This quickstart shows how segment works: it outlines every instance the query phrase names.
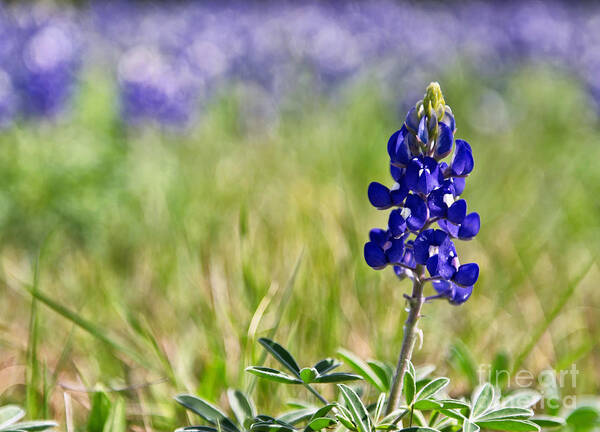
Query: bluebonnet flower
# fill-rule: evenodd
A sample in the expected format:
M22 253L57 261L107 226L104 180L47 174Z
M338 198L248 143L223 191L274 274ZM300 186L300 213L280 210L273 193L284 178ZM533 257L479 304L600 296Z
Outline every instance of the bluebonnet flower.
M387 148L390 159L390 173L395 182L392 188L373 181L368 188L368 198L373 206L381 210L392 209L389 214L387 229L375 229L370 232L370 240L364 246L364 256L368 265L378 270L392 265L397 276L402 279L408 277L420 284L431 281L436 294L427 298L444 298L453 304L461 304L469 298L479 275L479 266L475 263L460 264L453 239L468 240L476 236L480 228L480 218L477 212L467 213L467 202L461 196L465 188L465 178L473 171L474 161L471 147L466 141L454 138L456 127L454 116L444 100L438 83L431 83L428 87L424 99L410 109L401 128L390 137ZM450 164L441 160L453 153ZM431 227L437 222L438 229Z

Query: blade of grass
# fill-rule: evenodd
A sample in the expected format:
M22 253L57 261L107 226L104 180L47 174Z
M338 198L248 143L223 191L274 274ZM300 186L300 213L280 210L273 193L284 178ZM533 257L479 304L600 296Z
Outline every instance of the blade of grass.
M524 361L534 348L557 316L558 316L569 300L574 293L579 284L588 273L594 264L596 259L591 259L589 263L584 268L577 276L573 278L554 307L534 332L531 338L524 348L516 357L512 372L513 375L518 371Z
M120 352L144 367L154 370L157 370L156 366L151 363L147 359L125 345L119 342L107 334L107 332L51 298L29 285L25 284L24 287L32 296L60 315L67 319L88 333L112 348L116 351Z
M40 413L39 406L38 394L40 387L40 375L38 357L37 353L39 329L37 298L34 296L31 303L28 344L27 349L27 376L26 399L26 412L34 418L38 417ZM31 288L33 292L37 292L39 280L39 256L35 263L33 284Z
M267 338L272 340L281 322L282 317L286 307L291 297L297 276L304 254L304 248L300 253L297 259L290 277L287 282L283 292L281 300L279 303L276 315L276 322L269 332ZM248 385L246 393L251 396L255 386L257 378L256 376L252 376ZM264 350L256 366L262 366L266 359L268 351Z

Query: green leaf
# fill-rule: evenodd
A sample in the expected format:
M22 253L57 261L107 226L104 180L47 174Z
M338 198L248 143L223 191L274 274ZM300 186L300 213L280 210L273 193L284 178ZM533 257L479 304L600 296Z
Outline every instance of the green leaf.
M398 430L398 428L397 424L388 424L380 423L382 424L377 424L375 427L376 430L390 431L391 430Z
M416 397L417 400L422 399L426 399L430 398L436 394L441 390L447 386L450 381L447 377L441 377L435 379L431 381L422 388L419 392Z
M460 400L452 399L445 399L443 400L438 400L438 402L442 403L444 408L449 409L469 409L470 405L466 402Z
M263 347L295 376L300 378L300 368L297 363L293 356L284 348L279 344L269 339L265 338L259 338L258 341Z
M319 417L310 421L310 422L307 427L315 431L317 431L334 425L337 424L336 420L328 417Z
M600 412L593 407L587 406L582 406L574 410L568 415L566 419L566 423L577 428L577 427L584 428L588 428L593 425L600 421Z
M320 376L313 381L319 383L335 383L360 380L364 378L361 376L356 374L341 372L337 372L329 374Z
M411 405L414 401L416 390L416 384L414 376L414 369L411 373L411 369L407 369L404 378L404 383L403 387L404 389L404 393L407 405Z
M244 369L249 373L274 382L290 384L302 384L303 381L277 370L265 367L251 366Z
M324 374L342 365L342 363L333 358L327 358L318 362L313 366L317 371L319 375Z
M392 377L394 372L393 368L389 365L385 363L375 360L371 360L366 362L372 370L379 378L386 389L386 393L388 391L391 385Z
M533 406L541 400L541 394L535 390L529 389L521 389L523 390L518 390L512 393L506 397L500 402L503 407L515 407L528 408Z
M0 408L0 429L8 426L16 422L25 416L25 411L18 406L14 405L7 405Z
M436 429L428 427L426 427L418 426L420 427L411 427L400 429L400 432L440 432Z
M278 420L289 424L294 425L301 422L309 419L314 416L315 410L311 408L306 408L304 409L300 409L287 412L280 416Z
M477 421L476 424L481 428L493 430L519 432L540 431L540 427L536 424L532 422L526 420L506 419L499 419L497 420L481 421Z
M258 432L293 432L294 430L293 426L274 422L258 422L251 425L250 430Z
M440 408L442 408L443 404L438 401L433 399L420 399L422 400L417 400L413 405L415 409L420 410L427 411L436 410Z
M371 428L370 421L366 408L359 397L353 389L343 384L338 384L338 386L346 403L346 407L350 412L352 421L356 425L358 432L370 432Z
M387 423L396 424L406 415L411 411L408 407L402 406L404 407L400 407L384 417L381 421L381 423Z
M111 403L105 392L95 392L92 397L90 414L88 415L87 431L92 432L102 432L109 415L111 407Z
M179 428L174 431L176 432L218 432L216 428L207 426L189 426L187 427Z
M0 430L3 432L40 431L43 431L48 429L55 428L59 425L55 421L42 420L39 421L32 421L17 423L12 425L7 428Z
M381 393L379 397L375 408L374 415L375 422L379 422L381 415L383 412L385 405L386 398L386 394L385 393Z
M349 430L354 431L356 431L357 430L355 425L347 418L338 414L338 415L335 416L338 421L345 427Z
M230 407L234 414L237 420L239 425L244 425L245 420L253 418L256 416L256 411L254 406L251 401L242 391L235 389L228 389L227 394Z
M550 415L556 415L560 410L562 402L560 395L560 390L557 381L555 372L552 369L542 371L539 375L540 389L544 399L544 404L545 412Z
M317 378L318 374L317 370L314 368L303 368L300 372L300 376L303 382L307 384L311 383Z
M494 389L489 383L485 383L474 395L473 400L471 414L471 418L476 418L485 412L491 407L494 400Z
M539 415L541 416L536 416L530 419L529 420L543 428L550 428L559 427L565 425L565 420L559 417L551 416L543 416Z
M389 385L386 386L382 381L378 374L373 371L369 366L369 365L353 353L340 347L340 349L338 349L338 353L346 363L367 381L377 388L380 392L386 392Z
M478 417L477 420L490 420L506 418L521 419L527 419L533 416L533 411L525 408L510 407L508 408L502 408L490 411L483 415Z
M221 411L216 407L209 403L193 395L182 394L175 397L175 400L182 405L195 413L205 420L214 425L219 425L224 429L230 431L237 432L239 431L236 425Z
M465 419L463 425L463 432L478 432L480 429L480 427L474 423L467 419Z
M441 409L437 409L437 412L438 411L449 417L459 421L460 423L465 422L468 420L462 414L452 409L442 408Z
M312 414L312 419L320 417L324 417L337 405L335 404L328 404L324 406L315 411L313 415Z
M107 420L103 428L103 432L125 432L126 430L125 401L120 397L113 405L111 409Z

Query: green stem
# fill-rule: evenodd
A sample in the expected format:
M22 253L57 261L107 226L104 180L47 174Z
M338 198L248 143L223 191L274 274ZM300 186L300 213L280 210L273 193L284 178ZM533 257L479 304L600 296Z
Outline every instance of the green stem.
M413 289L412 296L408 298L409 308L408 316L404 325L404 334L401 349L386 408L386 415L388 415L398 408L401 399L404 376L408 367L408 364L411 358L416 339L418 329L417 324L420 317L420 312L424 302L423 291L423 283L421 280L423 276L423 266L417 266L413 283Z
M328 405L329 403L324 397L311 386L308 384L304 384L305 387L316 397L320 400L323 404Z

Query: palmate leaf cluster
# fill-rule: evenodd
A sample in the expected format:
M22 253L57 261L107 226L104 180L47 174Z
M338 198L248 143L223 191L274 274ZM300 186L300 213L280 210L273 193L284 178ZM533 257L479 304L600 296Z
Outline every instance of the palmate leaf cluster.
M503 397L495 387L488 383L478 386L469 400L449 398L447 388L450 381L447 377L430 377L433 367L415 368L410 364L404 380L403 404L396 410L386 415L386 394L389 390L393 371L389 365L375 361L366 362L347 350L340 350L338 354L356 373L331 372L343 363L330 358L318 362L311 367L302 368L290 353L276 342L262 338L259 342L285 370L281 370L259 366L249 366L246 371L259 377L280 384L300 385L306 387L320 404L294 402L294 409L279 416L258 414L250 397L238 390L230 389L227 393L232 416L198 397L184 394L176 397L177 402L201 417L207 424L184 427L177 431L216 432L312 432L328 429L338 431L365 432L386 431L423 432L477 432L481 430L493 430L515 432L537 432L543 429L563 427L565 423L561 418L553 416L535 416L532 407L541 400L541 395L532 389L519 390ZM337 386L337 401L327 401L312 385L334 382ZM369 402L367 396L373 394L380 396ZM354 382L351 386L343 382Z

